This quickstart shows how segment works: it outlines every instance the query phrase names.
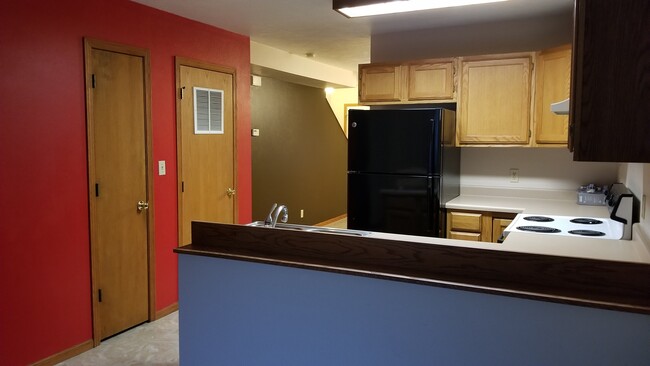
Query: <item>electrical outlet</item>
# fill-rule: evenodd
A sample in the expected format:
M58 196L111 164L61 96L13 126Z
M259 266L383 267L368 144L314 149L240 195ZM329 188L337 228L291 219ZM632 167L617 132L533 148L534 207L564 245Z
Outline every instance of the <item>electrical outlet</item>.
M159 161L158 162L158 170L159 176L162 176L166 175L166 162L163 160Z
M304 209L301 209L300 212L300 218L304 218Z
M511 168L510 171L510 182L513 183L518 183L519 181L519 169L515 168Z

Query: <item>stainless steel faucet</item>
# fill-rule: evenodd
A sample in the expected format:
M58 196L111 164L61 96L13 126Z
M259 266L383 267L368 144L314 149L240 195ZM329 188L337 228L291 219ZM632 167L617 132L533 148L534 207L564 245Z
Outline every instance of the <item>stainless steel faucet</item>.
M264 223L268 227L275 227L277 223L278 218L281 213L283 213L281 220L281 222L286 223L288 220L288 208L284 205L277 206L279 204L274 203Z

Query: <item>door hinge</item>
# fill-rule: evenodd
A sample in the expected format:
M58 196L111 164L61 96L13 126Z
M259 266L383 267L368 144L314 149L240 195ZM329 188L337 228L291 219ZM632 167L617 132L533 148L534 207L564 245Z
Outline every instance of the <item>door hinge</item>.
M183 99L185 90L185 86L181 87L179 91L179 95L180 99Z
M91 82L92 88L95 88L96 86L96 81L95 74L92 74L91 77Z
M98 197L99 197L99 185L97 182L95 185L95 196Z
M98 302L102 302L102 291L100 288L98 291Z
M181 191L183 194L184 190L184 181L182 181L181 184Z

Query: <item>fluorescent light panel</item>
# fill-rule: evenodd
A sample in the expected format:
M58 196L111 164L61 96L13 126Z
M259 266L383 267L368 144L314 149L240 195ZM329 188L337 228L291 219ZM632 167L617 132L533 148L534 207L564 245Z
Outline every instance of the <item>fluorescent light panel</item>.
M334 1L335 9L349 18L368 16L406 12L441 8L480 4L498 2L508 0L395 0L397 1L381 2L382 3L368 4L365 0L366 5L354 6L344 6L345 1ZM336 8L342 5L345 7ZM356 2L352 1L350 3L354 4Z

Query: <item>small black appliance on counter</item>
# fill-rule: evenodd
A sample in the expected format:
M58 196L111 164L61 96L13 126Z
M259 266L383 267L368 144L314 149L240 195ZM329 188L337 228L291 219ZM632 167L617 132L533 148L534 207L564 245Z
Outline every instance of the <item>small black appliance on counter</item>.
M348 163L348 228L352 229L427 236L445 237L445 221L444 204L459 195L460 185L460 149L455 146L455 112L447 109L436 108L432 109L351 110L349 116Z

